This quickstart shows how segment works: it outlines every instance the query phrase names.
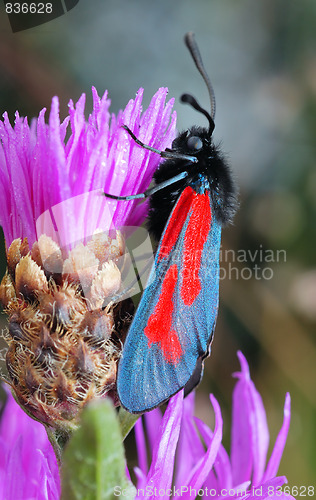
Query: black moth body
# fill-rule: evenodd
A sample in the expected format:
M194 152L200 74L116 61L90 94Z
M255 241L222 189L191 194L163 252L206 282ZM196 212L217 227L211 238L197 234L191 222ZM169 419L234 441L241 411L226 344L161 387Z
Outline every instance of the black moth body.
M184 160L168 159L160 164L153 177L156 185L174 177L184 171L189 172L187 177L152 194L149 201L150 206L147 224L149 232L159 241L172 209L182 191L188 186L198 182L201 175L208 180L212 202L212 212L223 227L232 221L237 206L236 195L236 189L229 166L219 148L213 142L209 129L194 126L188 130L182 133L174 140L171 149L174 153L178 153L195 156L199 160L195 163L189 163Z

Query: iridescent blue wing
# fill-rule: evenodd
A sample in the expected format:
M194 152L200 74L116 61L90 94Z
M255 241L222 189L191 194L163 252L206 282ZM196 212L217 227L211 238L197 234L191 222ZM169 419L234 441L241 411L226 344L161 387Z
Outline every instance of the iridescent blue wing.
M180 196L172 211L158 247L154 265L149 279L149 283L144 292L127 336L118 368L117 389L122 406L132 413L139 413L150 410L159 405L186 385L192 377L197 366L207 354L216 320L218 307L219 261L221 226L212 216L209 192L199 193L188 186Z

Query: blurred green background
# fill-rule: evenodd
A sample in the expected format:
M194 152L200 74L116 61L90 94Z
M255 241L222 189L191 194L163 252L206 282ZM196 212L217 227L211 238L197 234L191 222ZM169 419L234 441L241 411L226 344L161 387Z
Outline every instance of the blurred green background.
M83 91L87 94L87 115L91 110L91 86L95 85L100 95L108 88L114 113L125 106L141 86L145 88L145 106L159 86L168 86L170 96L175 96L179 130L194 124L204 125L203 117L177 101L182 92L192 92L203 105L208 106L207 91L191 60L182 40L185 32L194 31L215 89L217 104L215 139L222 142L240 186L240 208L233 226L224 230L222 255L221 304L211 358L207 360L204 379L197 393L197 414L208 422L213 422L207 393L213 392L220 402L224 415L224 443L229 446L231 395L234 383L231 373L239 369L235 351L242 350L249 362L253 379L264 400L273 443L281 425L285 391L290 391L292 399L292 423L279 473L287 475L290 486L314 485L316 468L315 423L316 392L315 387L316 264L315 259L316 235L316 148L314 139L316 127L316 58L315 45L316 2L312 0L161 0L157 2L145 0L80 0L77 6L67 14L51 22L13 35L2 4L0 15L0 99L1 115L6 109L13 120L16 108L23 115L36 116L42 107L49 107L53 96L59 94L62 118L66 115L68 99L77 100ZM1 276L5 269L5 259L2 251ZM5 328L6 318L1 315L1 327Z

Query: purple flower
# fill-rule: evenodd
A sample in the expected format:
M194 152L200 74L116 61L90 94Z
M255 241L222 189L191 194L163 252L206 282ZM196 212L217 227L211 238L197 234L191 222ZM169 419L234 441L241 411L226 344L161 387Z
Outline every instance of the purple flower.
M267 465L266 458L269 439L265 413L261 398L250 378L248 365L243 355L238 353L241 365L241 372L236 374L238 381L233 392L233 417L230 458L221 443L223 422L219 405L214 396L210 396L215 415L215 427L214 432L199 419L193 417L194 405L194 393L184 400L182 391L171 399L164 415L157 409L145 415L145 419L148 442L152 457L151 465L148 467L144 427L141 420L137 422L135 428L138 458L138 465L135 469L137 481L137 498L195 498L199 492L204 498L277 499L294 499L289 495L276 490L287 482L284 476L276 477L286 440L290 422L290 396L286 395L283 423ZM0 458L0 497L8 500L20 498L27 500L51 500L58 499L60 494L60 484L57 463L43 426L29 418L18 406L9 394L8 399L1 421L0 430L1 453Z
M132 300L123 301L119 313L111 304L106 310L103 306L106 299L110 305L118 293L128 287L133 271L133 264L124 240L130 226L138 226L147 214L147 203L116 201L103 196L104 192L119 195L136 194L146 190L161 159L159 155L139 146L122 127L126 124L142 142L161 151L171 146L175 133L175 112L171 116L173 99L166 103L167 89L161 88L153 97L147 110L142 112L142 88L117 116L110 115L107 93L101 98L92 88L94 106L87 123L84 116L85 98L83 94L75 105L70 100L68 117L60 124L58 98L53 99L48 125L44 121L45 109L29 126L27 120L16 115L15 124L12 128L6 113L0 125L0 187L2 198L0 220L5 236L8 269L0 284L0 302L9 316L9 329L3 335L8 345L6 363L12 388L19 404L37 419L54 427L73 428L84 405L93 398L110 397L118 405L115 385L118 359L133 311ZM144 253L153 251L148 236Z
M149 186L153 173L161 160L159 155L139 147L121 126L125 124L146 144L163 150L170 146L175 136L175 112L169 122L174 99L165 104L167 89L161 88L153 97L147 110L142 113L142 103L143 89L138 90L135 100L130 100L124 111L120 111L117 117L109 113L110 102L106 91L101 99L93 87L93 111L86 122L84 114L85 98L84 93L75 105L71 100L69 106L69 116L61 123L59 117L59 102L57 97L53 98L48 124L44 123L45 109L40 112L38 119L34 119L29 127L26 117L21 119L17 111L14 128L10 123L6 112L0 126L0 188L2 195L2 206L0 218L8 248L14 239L27 237L30 246L44 233L48 235L52 229L45 226L47 220L41 216L55 205L62 204L57 223L60 239L73 237L73 241L94 233L96 229L107 229L104 213L105 207L109 207L116 228L127 225L139 225L146 215L146 203L138 206L138 201L116 203L95 194L103 191L116 194L132 194L142 192ZM69 140L65 139L69 122L71 130ZM72 199L71 211L68 204L61 203ZM91 192L93 196L80 196Z
M194 498L199 494L204 498L282 498L293 498L292 496L276 491L287 481L284 476L276 477L287 437L290 421L290 395L286 395L283 422L268 463L266 463L269 438L266 416L261 397L250 378L248 363L240 351L238 355L241 366L241 372L235 374L238 380L233 393L233 408L230 458L221 443L223 422L219 405L214 396L210 396L215 415L215 427L214 432L199 419L193 417L194 403L193 393L183 401L182 391L171 399L163 418L159 409L145 415L145 420L152 460L148 469L143 423L140 419L135 427L139 466L135 470L137 481L137 498L149 498L156 494L160 498L180 497L185 499Z
M0 427L0 498L7 500L57 500L60 496L60 483L58 467L55 455L46 433L44 426L30 418L15 402L9 391L7 391L7 401L1 418Z

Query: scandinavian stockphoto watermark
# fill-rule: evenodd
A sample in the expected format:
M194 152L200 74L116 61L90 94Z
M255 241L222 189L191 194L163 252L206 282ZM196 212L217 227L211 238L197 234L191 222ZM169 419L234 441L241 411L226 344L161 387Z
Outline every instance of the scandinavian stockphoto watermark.
M14 1L4 0L5 11L8 16L13 33L36 27L42 24L47 23L63 15L75 7L79 2L79 0L41 0L43 1L35 0L12 0Z
M186 252L183 244L175 244L173 248L159 246L159 257L155 251L148 231L143 227L131 227L115 228L112 222L115 218L116 204L110 201L98 190L82 194L59 203L43 213L36 221L37 236L45 235L55 242L48 247L56 254L54 259L54 254L47 255L47 245L39 246L44 269L51 275L61 273L59 253L66 259L70 259L73 270L78 276L80 283L82 278L82 290L85 294L85 284L87 273L95 274L95 261L88 258L90 242L98 245L108 240L121 248L120 254L115 256L115 265L120 272L121 284L119 292L109 298L112 304L134 296L141 292L155 280L157 267L161 276L175 268L177 276L186 281L199 281L203 279L217 286L218 280L269 280L273 279L275 266L286 261L286 251L282 249L275 250L267 249L261 244L255 249L223 249L211 244L207 251ZM97 218L88 214L100 214Z
M274 276L274 268L276 264L285 263L287 258L285 249L265 249L261 243L256 249L230 249L220 250L220 279L246 280L247 281L252 279L259 280L271 280Z

